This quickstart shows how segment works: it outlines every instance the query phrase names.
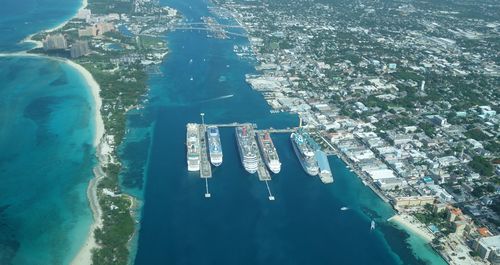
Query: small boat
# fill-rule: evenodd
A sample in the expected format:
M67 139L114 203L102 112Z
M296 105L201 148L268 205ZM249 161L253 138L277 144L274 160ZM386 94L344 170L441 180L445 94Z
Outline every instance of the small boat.
M371 231L375 229L375 221L373 220L372 219L370 229Z
M193 81L195 79L192 77L191 76L190 81Z
M193 61L193 59L190 59L189 63L192 63Z
M347 207L341 207L340 209L343 211L349 210L349 208Z

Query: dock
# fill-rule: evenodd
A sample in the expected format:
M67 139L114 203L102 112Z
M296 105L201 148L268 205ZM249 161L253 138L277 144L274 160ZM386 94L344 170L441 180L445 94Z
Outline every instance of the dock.
M254 142L251 146L256 155L257 163L257 171L256 171L259 181L263 182L266 186L268 194L268 199L273 202L275 198L271 191L270 184L269 182L272 180L271 173L268 166L264 160L264 156L261 149L257 144L258 138L258 134L288 134L296 132L301 127L291 127L279 129L272 128L257 129L257 124L248 122L212 123L205 123L204 118L204 113L200 113L202 124L193 124L198 127L199 147L199 170L200 178L205 181L205 191L204 198L211 198L211 194L209 190L209 186L208 179L212 178L212 167L209 157L208 139L207 132L207 127L211 126L215 126L219 128L233 128L241 126L247 127L250 135L254 137ZM323 137L316 133L317 136L330 147L330 150L326 150L325 154L330 154L336 151L332 145ZM326 183L331 183L333 179L331 177L327 178L323 177L321 180Z
M251 129L249 133L253 138L252 150L256 155L258 161L258 165L257 174L260 181L266 181L271 180L271 176L267 168L262 156L260 149L257 144L257 137L256 130L252 129Z
M207 140L206 133L206 126L202 125L199 126L200 136L200 177L203 178L211 178L212 176L211 167L210 162L208 156Z
M257 125L253 123L244 123L232 122L234 123L230 123L212 124L204 124L207 126L216 126L220 128L229 128L241 126L249 125L253 127L254 129L257 128Z
M267 181L271 180L271 176L266 166L259 149L256 145L255 148L257 150L258 168L257 173L260 181Z
M267 129L257 130L259 132L263 132L263 133L267 132L271 134L286 133L292 133L296 131L297 129L298 128L294 128L278 129L271 128Z

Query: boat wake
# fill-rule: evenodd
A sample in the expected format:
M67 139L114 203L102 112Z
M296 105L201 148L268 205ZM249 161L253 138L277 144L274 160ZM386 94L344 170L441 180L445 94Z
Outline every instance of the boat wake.
M234 94L228 94L230 95L226 95L210 99L200 101L200 103L204 103L220 100L230 98L234 96Z

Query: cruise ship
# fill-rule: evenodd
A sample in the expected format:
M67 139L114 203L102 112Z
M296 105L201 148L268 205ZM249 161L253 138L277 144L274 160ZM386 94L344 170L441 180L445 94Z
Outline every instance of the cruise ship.
M215 126L208 126L207 129L208 141L208 145L210 158L210 162L215 166L220 166L223 161L223 155L221 147L220 137L218 128Z
M253 129L250 125L242 125L244 126L239 126L235 128L236 133L236 137L239 151L242 163L246 171L252 174L256 172L258 168L258 161L256 152L259 152L256 145L254 136Z
M186 143L187 147L187 159L188 171L200 171L200 138L199 129L197 124L189 123L187 125Z
M268 132L264 132L266 133L257 133L258 142L262 155L267 166L273 173L277 174L280 172L281 168L281 163L278 156L277 151Z
M315 155L315 147L314 149L315 142L309 136L306 132L299 128L297 131L291 134L291 141L295 152L303 168L308 175L314 176L319 173L319 167Z
M319 176L321 181L326 184L333 183L334 180L332 174L327 156L324 152L320 150L316 150L315 153L316 159L318 163L319 169Z

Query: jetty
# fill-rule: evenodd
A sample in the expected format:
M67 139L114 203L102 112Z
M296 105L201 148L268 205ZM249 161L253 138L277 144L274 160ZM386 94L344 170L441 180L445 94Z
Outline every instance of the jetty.
M200 177L203 178L211 178L212 176L211 167L210 162L208 156L207 140L206 133L206 126L204 125L199 125L200 135Z

